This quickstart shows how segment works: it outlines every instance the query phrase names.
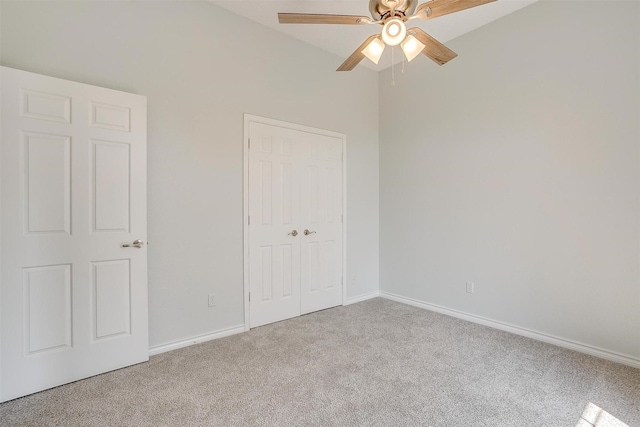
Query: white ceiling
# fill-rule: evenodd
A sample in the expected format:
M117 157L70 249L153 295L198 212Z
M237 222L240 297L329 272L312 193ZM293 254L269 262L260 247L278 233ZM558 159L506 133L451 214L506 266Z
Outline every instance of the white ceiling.
M277 12L340 14L369 16L368 0L299 0L295 1L267 0L208 0L213 3L232 12L264 25L345 59L369 36L380 32L381 27L377 25L322 25L278 24ZM539 0L499 0L494 2L427 21L413 20L410 26L418 26L438 40L444 43L531 4ZM386 49L378 66L365 58L360 64L377 71L382 70L391 66L391 58L390 49ZM402 61L402 55L395 54L396 63ZM336 68L342 63L337 61Z

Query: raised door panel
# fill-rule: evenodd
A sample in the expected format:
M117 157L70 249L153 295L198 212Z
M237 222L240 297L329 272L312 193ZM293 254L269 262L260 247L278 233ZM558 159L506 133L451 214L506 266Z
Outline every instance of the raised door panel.
M130 144L110 141L93 140L93 224L93 231L105 232L114 231L128 232L130 228L130 197L131 191L130 186L131 180L130 171L131 165Z
M43 120L66 123L71 124L71 97L25 89L21 89L21 116L29 118Z
M259 304L267 303L273 301L274 291L274 274L273 276L274 265L273 246L261 246L259 249L259 268L258 277L260 285L259 290L255 295L258 299Z
M23 273L24 301L24 321L26 338L25 343L25 354L30 355L43 352L68 348L72 347L71 308L71 265L60 265L24 268Z
M92 305L95 311L93 318L93 338L97 340L115 337L119 335L128 335L130 331L131 311L131 301L130 260L125 260L104 261L92 263L93 276L92 297Z
M259 193L260 195L258 208L260 213L260 225L267 227L273 225L273 200L274 192L273 171L272 162L266 161L259 161Z
M71 234L71 157L70 152L71 148L70 137L32 132L23 132L23 146L22 167L25 172L24 181L24 195L26 219L26 233L56 233Z
M91 121L90 125L93 127L116 130L124 132L130 132L131 128L131 109L123 106L103 104L93 101L91 103Z

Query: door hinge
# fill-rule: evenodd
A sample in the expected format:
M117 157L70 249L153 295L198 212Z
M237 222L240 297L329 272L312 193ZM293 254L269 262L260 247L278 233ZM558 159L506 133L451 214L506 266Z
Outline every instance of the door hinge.
M249 291L249 303L251 300L251 294Z
M341 218L341 223L344 223L344 216L342 213Z
M249 137L248 142L248 149L250 149L251 141Z
M248 216L248 225L250 225L250 216Z

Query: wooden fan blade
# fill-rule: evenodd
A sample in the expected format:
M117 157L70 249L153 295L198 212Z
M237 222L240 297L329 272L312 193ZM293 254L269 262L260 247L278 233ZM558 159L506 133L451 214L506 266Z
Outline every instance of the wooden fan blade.
M283 13L278 13L279 23L282 24L344 24L349 25L368 24L372 22L370 18L364 16L344 15L318 14Z
M420 19L427 20L463 10L486 4L497 0L432 0L419 5L416 10L414 15L418 16ZM422 12L428 8L431 10L430 14Z
M423 54L427 56L441 66L457 56L457 54L447 47L426 33L422 29L415 27L417 28L411 28L408 32L413 35L426 46L422 51Z
M362 51L371 41L379 36L378 34L374 34L368 38L347 58L340 66L336 71L351 71L357 65L366 57L362 52Z

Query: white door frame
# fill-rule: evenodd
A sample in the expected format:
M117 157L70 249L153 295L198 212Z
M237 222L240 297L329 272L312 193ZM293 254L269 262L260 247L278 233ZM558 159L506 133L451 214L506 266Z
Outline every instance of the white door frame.
M2 272L2 268L3 262L1 244L0 246L0 342L2 342L2 312L2 291L1 293L2 286L2 282L1 278L3 277ZM0 160L0 194L2 187L2 163ZM0 196L0 224L2 224L2 201ZM0 225L0 242L2 242L2 228ZM0 144L0 159L2 159L2 144ZM2 381L0 381L0 396L2 396ZM0 79L1 81L3 71L1 66L0 68ZM0 351L0 368L2 365L2 357ZM0 83L0 95L2 95L1 85ZM1 105L0 108L0 117L2 116L1 111Z
M347 160L346 153L346 135L341 133L278 120L245 113L244 118L243 172L243 276L244 298L244 321L245 331L250 331L249 282L249 226L248 222L249 212L249 135L250 123L254 122L269 125L326 136L337 138L342 141L342 179L343 189L342 212L343 216L342 239L343 244L342 253L342 305L345 305L346 298L347 274L346 266L347 242L346 236L347 224L347 188L346 184L347 180L346 169Z

